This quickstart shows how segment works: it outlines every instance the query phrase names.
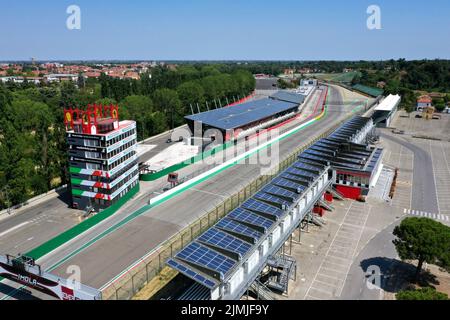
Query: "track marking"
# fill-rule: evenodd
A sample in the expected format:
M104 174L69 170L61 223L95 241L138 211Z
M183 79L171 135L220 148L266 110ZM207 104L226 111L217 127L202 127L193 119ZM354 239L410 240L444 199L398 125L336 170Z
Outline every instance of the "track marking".
M1 233L0 232L0 237L1 237L20 228L30 223L32 221L26 221L13 227Z

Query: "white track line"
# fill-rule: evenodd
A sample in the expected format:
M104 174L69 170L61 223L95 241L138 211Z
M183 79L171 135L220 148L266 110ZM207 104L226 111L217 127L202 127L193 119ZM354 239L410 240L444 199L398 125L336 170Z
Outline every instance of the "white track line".
M5 235L22 227L30 223L30 221L26 221L13 227L1 233L0 232L0 237L4 236Z

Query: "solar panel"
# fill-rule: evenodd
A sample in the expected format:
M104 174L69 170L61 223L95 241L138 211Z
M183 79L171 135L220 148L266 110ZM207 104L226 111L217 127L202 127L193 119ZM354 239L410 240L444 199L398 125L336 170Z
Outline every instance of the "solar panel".
M225 217L225 218L222 219L214 226L221 229L227 231L249 237L253 239L255 243L262 235L263 234L251 228L237 222Z
M318 161L314 160L310 160L306 159L298 158L298 162L301 163L303 163L312 166L321 172L325 170L326 165L322 164L324 163L319 163ZM322 160L323 162L323 159Z
M304 153L303 153L298 157L307 159L312 160L318 161L325 162L328 160L324 160L322 157L314 156L310 154Z
M262 189L263 192L268 193L272 195L278 196L290 199L291 202L296 201L294 200L298 198L298 194L280 187L273 184L269 184Z
M260 227L267 231L272 226L274 222L272 220L265 218L241 208L237 208L228 214L227 217L228 217L236 221L237 221L249 224L255 226Z
M318 147L322 149L327 150L334 152L335 152L339 149L338 148L337 146L324 143L323 143L320 141L318 142L313 146Z
M334 148L330 149L331 148L326 148L318 145L314 145L309 149L322 152L328 155L333 155L335 152Z
M293 166L297 168L313 171L313 172L318 173L321 171L320 169L314 166L307 164L304 163L300 161L298 161L294 163Z
M316 177L318 175L315 175L309 172L302 170L291 167L292 168L288 168L285 172L287 173L296 175L309 178L310 180Z
M299 104L303 103L305 96L298 94L285 91L279 91L274 94L270 97L278 100L285 101L294 103Z
M266 98L236 105L231 108L222 108L200 113L193 115L186 116L185 119L192 121L198 121L203 123L203 124L222 129L232 129L242 127L251 123L285 112L294 111L298 108L298 104Z
M260 191L254 195L254 198L264 201L270 204L278 205L281 209L284 206L289 207L290 203L287 201L280 198L264 192Z
M306 187L302 185L291 181L282 177L278 177L278 178L273 179L271 183L278 186L291 190L298 193L301 193Z
M304 150L304 155L305 153L310 155L319 157L321 158L330 157L330 155L326 153L320 151L309 149L305 151ZM322 159L325 160L327 159Z
M306 178L303 178L299 176L287 173L283 173L279 176L285 179L293 180L296 181L300 181L308 184L308 185L310 184L310 180Z
M209 244L215 247L226 250L239 255L242 257L249 251L252 246L248 243L243 241L220 230L213 227L208 230L200 236L197 240L205 244Z
M176 258L189 262L216 272L220 274L222 279L235 264L235 261L215 251L196 242L193 242L176 254Z
M167 260L167 265L178 271L195 281L211 289L213 289L216 285L216 283L208 279L191 269L177 262L172 259Z

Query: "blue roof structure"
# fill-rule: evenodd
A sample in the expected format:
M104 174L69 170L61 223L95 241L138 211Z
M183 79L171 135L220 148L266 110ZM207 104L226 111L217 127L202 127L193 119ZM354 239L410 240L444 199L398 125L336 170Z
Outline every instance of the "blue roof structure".
M302 104L305 99L305 96L300 94L295 93L286 91L277 91L277 92L270 96L270 98L281 101L289 102L294 103L299 105Z
M257 100L229 107L222 108L187 116L186 115L185 120L201 122L205 125L224 130L235 129L243 127L247 125L276 115L282 113L293 111L298 108L298 104L266 98L266 99Z

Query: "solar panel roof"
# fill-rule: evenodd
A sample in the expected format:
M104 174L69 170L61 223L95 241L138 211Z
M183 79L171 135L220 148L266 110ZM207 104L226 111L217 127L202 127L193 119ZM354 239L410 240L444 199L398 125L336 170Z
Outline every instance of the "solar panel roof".
M209 229L200 236L197 240L202 243L211 245L217 248L223 249L230 252L235 253L242 257L250 250L251 244L244 241L226 233L214 227Z
M170 258L167 262L168 265L174 269L178 270L180 272L193 280L194 280L211 289L212 289L216 286L215 282L208 279L191 268L180 263Z
M231 268L235 265L235 261L207 247L196 242L192 242L179 252L177 253L175 257L182 260L196 265L216 272L220 274L222 279L226 275Z
M277 205L281 208L283 206L289 207L290 205L291 204L287 201L280 198L267 193L261 191L261 192L256 193L254 196L254 198L258 199L271 204L273 205ZM278 217L280 216L278 215L277 215Z
M284 172L291 174L300 176L305 177L309 179L312 179L318 175L312 173L308 171L303 170L294 168L295 167L290 167Z
M301 177L297 175L290 174L286 172L285 172L281 174L280 177L291 180L304 183L310 185L311 183L311 181L307 178Z
M305 186L294 182L290 180L286 179L282 177L278 177L271 181L272 185L273 184L290 190L295 192L300 193L306 188Z
M288 198L291 202L296 201L294 200L298 198L298 193L293 192L278 186L271 184L269 184L262 189L263 192L273 195L285 198Z
M317 175L322 171L324 171L315 166L308 164L305 163L300 161L298 161L293 164L293 165L295 168L302 169L309 171L312 171L313 173L317 173ZM312 150L310 150L313 155L314 153L314 151Z
M259 213L266 214L279 217L283 215L283 211L277 207L270 205L269 205L264 202L256 200L257 199L250 198L242 204L242 208L244 208L253 212ZM286 201L287 205L289 204Z
M262 233L255 230L240 223L226 217L222 219L214 226L222 230L224 230L233 234L243 235L244 236L252 238L254 243L259 239L260 239L263 234Z
M266 98L266 99L257 100L229 107L221 108L193 115L186 116L185 119L195 121L199 121L206 125L225 130L239 128L253 122L261 120L286 111L293 110L299 106L297 104L293 103Z
M299 105L299 104L303 103L305 97L306 96L298 94L286 91L278 91L272 95L271 94L271 98L282 101L291 102Z
M262 228L266 230L270 229L274 222L274 221L271 220L251 212L243 209L239 207L239 208L235 209L228 214L227 217L236 221L242 222L251 225Z

